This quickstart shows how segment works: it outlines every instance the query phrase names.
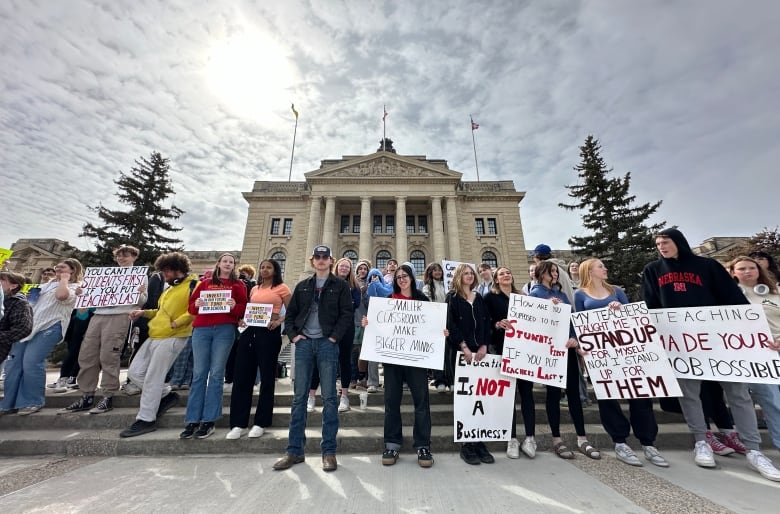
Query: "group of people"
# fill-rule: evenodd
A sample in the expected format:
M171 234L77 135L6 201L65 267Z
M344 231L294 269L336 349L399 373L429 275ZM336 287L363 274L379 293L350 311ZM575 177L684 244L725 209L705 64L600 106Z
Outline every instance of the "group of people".
M382 463L388 466L397 463L403 443L400 407L404 388L409 389L414 405L413 444L420 467L432 467L429 385L439 392L452 391L457 352L469 363L482 360L488 353L502 354L511 294L523 294L570 305L574 311L620 307L629 301L622 289L609 284L606 265L595 257L569 267L553 259L549 245L535 247L531 281L519 290L509 267L457 265L448 290L444 285L444 271L439 263L430 264L419 279L412 263L388 262L385 275L367 261L335 260L328 245L314 247L309 260L314 273L291 289L283 283L280 264L272 259L260 261L258 281L249 285L238 276L235 256L222 253L209 277L201 279L191 273L188 257L178 252L161 255L154 264L161 278L159 298L150 307L151 283L138 286L138 304L95 309L79 350L77 382L83 395L62 413L85 411L97 414L111 409L113 395L120 390L119 363L122 346L138 320L148 321L148 335L134 354L124 389L127 394L142 394L136 422L119 434L130 438L155 430L157 417L180 400L165 380L173 362L191 337L193 372L181 438L205 438L214 433L216 421L222 416L222 387L227 367L233 374L228 439L261 437L272 422L276 368L284 331L294 348L295 372L287 452L273 467L280 471L304 461L306 417L314 408L317 387L322 397L322 466L325 471L335 471L339 413L349 410L348 388L360 383L372 393L379 387L378 363L356 359L368 320L366 315L371 296L447 303L445 359L441 371L388 363L383 364L385 412ZM776 262L767 254L739 257L725 268L714 260L694 255L682 233L668 228L655 236L659 259L646 265L642 278L642 296L650 309L755 303L763 306L775 340L772 350L777 351L780 340L780 298ZM55 267L53 280L42 285L37 303L32 310L20 292L25 277L9 272L0 272L5 312L0 325L0 360L9 354L1 413L33 414L44 405L45 358L67 330L83 273L80 262L67 258ZM695 439L694 462L703 467L715 467L713 451L723 455L736 450L746 454L748 465L767 479L780 481L780 473L761 451L752 393L761 404L773 442L780 448L780 388L776 385L723 382L720 403L724 392L734 422L722 439L713 439L707 425L709 399L702 407L702 381L681 379L679 406ZM638 467L643 462L626 442L632 429L647 461L663 468L669 465L654 444L659 430L650 398L628 400L628 418L617 400L598 400L598 408L603 426L612 439L617 460ZM595 460L602 455L587 439L582 406L580 357L584 354L570 327L565 390L576 435L574 452L564 443L560 433L561 388L547 386L545 404L555 455L572 460L576 451ZM536 457L534 383L517 379L524 434L521 442L517 437L515 416L506 452L508 458ZM483 442L462 443L459 456L468 464L489 464L496 460ZM268 326L245 326L243 319L247 303L272 304L272 314ZM202 292L229 291L226 312L203 311ZM118 266L131 266L139 254L135 247L124 245L113 252ZM260 392L254 417L250 426L252 392L259 370ZM102 399L95 401L100 370ZM236 352L235 364L228 364L231 348Z

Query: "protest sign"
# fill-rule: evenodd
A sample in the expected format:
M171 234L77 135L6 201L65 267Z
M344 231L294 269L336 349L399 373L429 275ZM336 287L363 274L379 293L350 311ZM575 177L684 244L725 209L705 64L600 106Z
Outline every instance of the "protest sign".
M1 248L0 249L0 268L5 262L5 261L9 259L13 253L13 251L9 249Z
M203 302L198 311L199 314L228 313L230 312L231 308L228 304L228 300L232 297L232 290L202 290L199 297Z
M148 266L127 266L125 267L87 267L81 284L82 294L77 297L75 308L93 308L127 305L138 305L140 296L139 288L147 284Z
M584 358L597 398L601 400L612 399L654 398L682 395L676 377L658 337L657 330L651 322L644 302L622 305L620 309L603 308L572 313L571 318L581 348L587 352Z
M523 295L511 294L507 318L512 325L505 332L501 374L547 385L562 387L566 385L567 354L566 343L569 337L569 316L572 308L566 303L555 304L551 301Z
M22 287L20 291L21 292L25 294L27 294L30 290L35 289L39 289L41 284L37 284L25 283Z
M244 317L244 321L246 325L250 326L267 327L271 320L273 305L271 304L247 303Z
M678 378L754 383L780 384L780 359L778 352L768 349L772 336L762 306L749 305L695 307L650 310L648 315L658 331L658 335Z
M458 351L455 372L454 418L454 442L491 441L507 441L511 439L511 429L513 414L515 407L515 394L516 380L507 378L501 375L501 356L487 354L479 363L473 358L471 364L466 363L463 353Z
M476 276L478 278L478 274L476 265L472 263L465 263L458 261L442 260L441 262L443 270L443 283L445 292L449 291L451 287L451 283L454 276L455 271L458 265L463 264L467 264L473 268Z
M447 307L444 303L376 297L371 297L367 313L368 323L365 329L361 350L360 359L370 361L440 370L443 369Z

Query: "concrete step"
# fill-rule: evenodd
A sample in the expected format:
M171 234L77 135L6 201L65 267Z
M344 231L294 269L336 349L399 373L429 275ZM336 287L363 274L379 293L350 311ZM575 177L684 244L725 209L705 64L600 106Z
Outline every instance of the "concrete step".
M207 439L182 440L177 437L182 427L174 428L161 428L154 432L133 438L123 439L119 437L119 430L109 429L74 431L58 429L23 430L3 431L0 435L0 454L7 456L24 456L54 454L74 456L168 455L213 454L217 455L246 453L282 455L287 448L287 427L269 428L261 438L249 439L245 436L238 440L225 440L227 429L220 429ZM381 453L383 431L381 426L373 427L345 427L338 431L338 453ZM692 448L692 439L685 424L678 423L661 424L657 445L662 450L686 450ZM458 452L459 445L453 442L453 431L451 426L433 426L432 431L432 452ZM591 444L605 451L611 451L613 445L600 425L588 424L586 428ZM319 428L312 424L306 432L306 452L311 456L318 456L321 439ZM538 425L537 430L538 451L550 451L551 439L546 425ZM575 441L573 426L562 425L561 430L567 444L573 449ZM489 448L498 456L502 456L506 448L506 442L487 443ZM405 452L411 452L411 425L405 424ZM632 439L630 443L634 448L639 449L638 442ZM769 443L765 434L765 444Z

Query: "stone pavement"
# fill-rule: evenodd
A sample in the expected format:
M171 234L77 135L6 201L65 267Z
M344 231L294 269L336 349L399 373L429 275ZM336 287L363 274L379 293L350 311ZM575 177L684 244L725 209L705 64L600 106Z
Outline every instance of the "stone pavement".
M417 466L416 457L407 451L394 467L382 467L379 455L348 454L339 456L339 470L331 474L321 471L319 455L309 455L306 462L281 473L270 469L279 455L132 457L0 458L0 509L4 514L22 512L58 513L71 512L232 512L332 512L376 514L398 512L512 512L573 513L650 512L665 513L774 512L780 495L780 484L770 483L745 467L744 457L717 458L721 469L706 470L695 467L689 451L664 452L672 467L663 470L647 464L642 468L632 468L616 461L610 451L598 462L579 456L573 461L564 461L545 451L533 459L510 460L497 452L495 465L467 466L455 453L436 453L434 467L426 470Z

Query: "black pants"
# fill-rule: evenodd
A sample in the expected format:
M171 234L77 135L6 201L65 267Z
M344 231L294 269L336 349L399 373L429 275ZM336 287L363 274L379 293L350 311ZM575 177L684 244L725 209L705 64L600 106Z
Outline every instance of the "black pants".
M525 380L517 379L517 390L520 397L521 411L523 417L525 433L526 436L533 436L535 433L535 402L533 396L533 389L534 383ZM516 439L516 417L517 411L513 408L512 432L511 437Z
M258 368L260 372L261 379L259 396L253 424L264 428L272 426L273 410L278 357L281 349L281 327L272 330L262 327L248 327L235 344L236 348L236 355L230 409L230 427L236 427L247 428L251 407L253 389Z
M399 450L402 445L402 421L400 409L404 381L408 385L414 404L414 417L413 440L415 449L424 448L430 448L431 440L431 422L429 392L427 381L427 369L421 368L384 363L384 397L385 403L384 436L385 448Z
M86 320L82 320L75 316L75 309L64 338L67 346L68 352L61 366L60 377L66 378L69 377L77 377L80 370L78 359L81 345L88 326L93 314L90 314Z
M353 324L347 331L342 339L338 341L339 349L339 372L341 388L348 388L351 381L352 373L352 364L351 359L354 335L355 335L355 328ZM314 366L309 390L316 390L320 384L320 379L317 366Z
M615 444L625 443L632 428L635 436L643 446L653 446L658 432L658 426L653 411L653 401L648 398L628 399L629 409L629 419L624 415L619 400L598 400L598 407L602 425L610 436Z

